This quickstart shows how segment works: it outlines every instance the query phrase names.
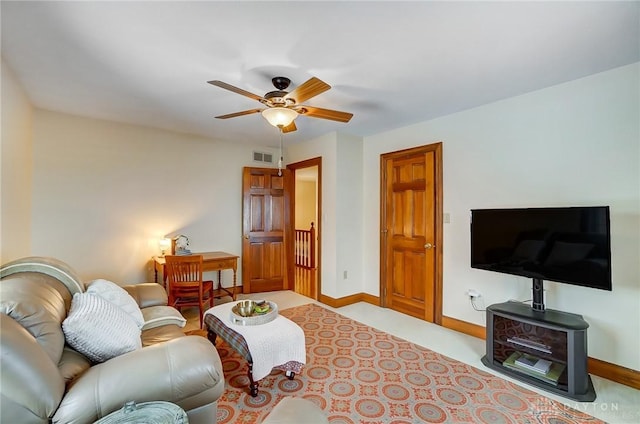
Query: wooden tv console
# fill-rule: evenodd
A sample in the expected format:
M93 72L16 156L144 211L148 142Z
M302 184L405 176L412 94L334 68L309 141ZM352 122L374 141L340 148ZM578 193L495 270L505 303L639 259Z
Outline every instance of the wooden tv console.
M486 354L481 361L490 368L499 371L519 380L562 396L579 401L593 401L597 397L587 369L587 334L588 324L581 315L552 310L536 311L526 304L518 302L507 302L487 307ZM521 367L513 366L508 359L514 352L529 354L543 360L551 361L556 370L562 370L555 381L538 372L525 369Z

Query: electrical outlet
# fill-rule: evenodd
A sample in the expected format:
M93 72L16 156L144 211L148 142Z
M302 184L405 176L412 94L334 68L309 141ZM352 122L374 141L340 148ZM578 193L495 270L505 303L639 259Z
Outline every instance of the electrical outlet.
M344 270L343 273L343 279L346 279L344 280L348 279L348 275L347 270Z
M477 298L481 296L480 292L474 289L470 289L467 291L467 295L471 298Z

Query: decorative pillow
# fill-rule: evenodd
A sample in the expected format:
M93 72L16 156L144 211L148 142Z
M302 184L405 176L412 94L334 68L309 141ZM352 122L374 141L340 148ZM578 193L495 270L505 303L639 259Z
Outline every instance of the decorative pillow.
M98 295L91 293L78 293L74 295L69 314L62 324L62 328L68 344L94 362L103 362L116 356L141 348L141 331L132 317L121 309Z
M89 283L86 292L95 294L112 303L122 309L132 317L138 326L138 328L142 328L145 320L139 307L135 300L125 289L110 281L102 279L97 279Z
M172 307L168 306L158 306L146 307L142 312L145 319L145 323L141 330L145 330L166 325L173 324L183 328L186 324L187 320L181 315L179 311Z

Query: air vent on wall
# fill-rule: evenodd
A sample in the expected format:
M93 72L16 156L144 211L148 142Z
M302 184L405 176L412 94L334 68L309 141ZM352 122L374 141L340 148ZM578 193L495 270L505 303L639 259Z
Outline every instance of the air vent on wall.
M273 156L271 153L267 153L254 151L253 154L253 160L257 162L260 162L272 164L273 162Z

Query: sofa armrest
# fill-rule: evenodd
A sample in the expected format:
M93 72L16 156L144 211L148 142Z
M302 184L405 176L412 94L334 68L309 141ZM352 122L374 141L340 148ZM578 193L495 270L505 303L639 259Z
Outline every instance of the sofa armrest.
M198 336L187 336L137 350L111 359L101 364L95 365L72 383L53 418L53 422L58 423L93 422L120 408L129 400L138 403L152 401L166 401L175 403L188 410L216 402L224 390L224 379L221 361L215 347L205 338Z
M168 305L168 297L166 291L160 284L154 283L141 283L138 284L122 286L135 300L138 304L140 308L144 308L152 306L164 306Z
M33 336L15 320L4 313L0 313L0 396L1 422L13 423L24 422L37 423L45 423L54 411L64 394L65 383L56 366L48 355L39 345Z

